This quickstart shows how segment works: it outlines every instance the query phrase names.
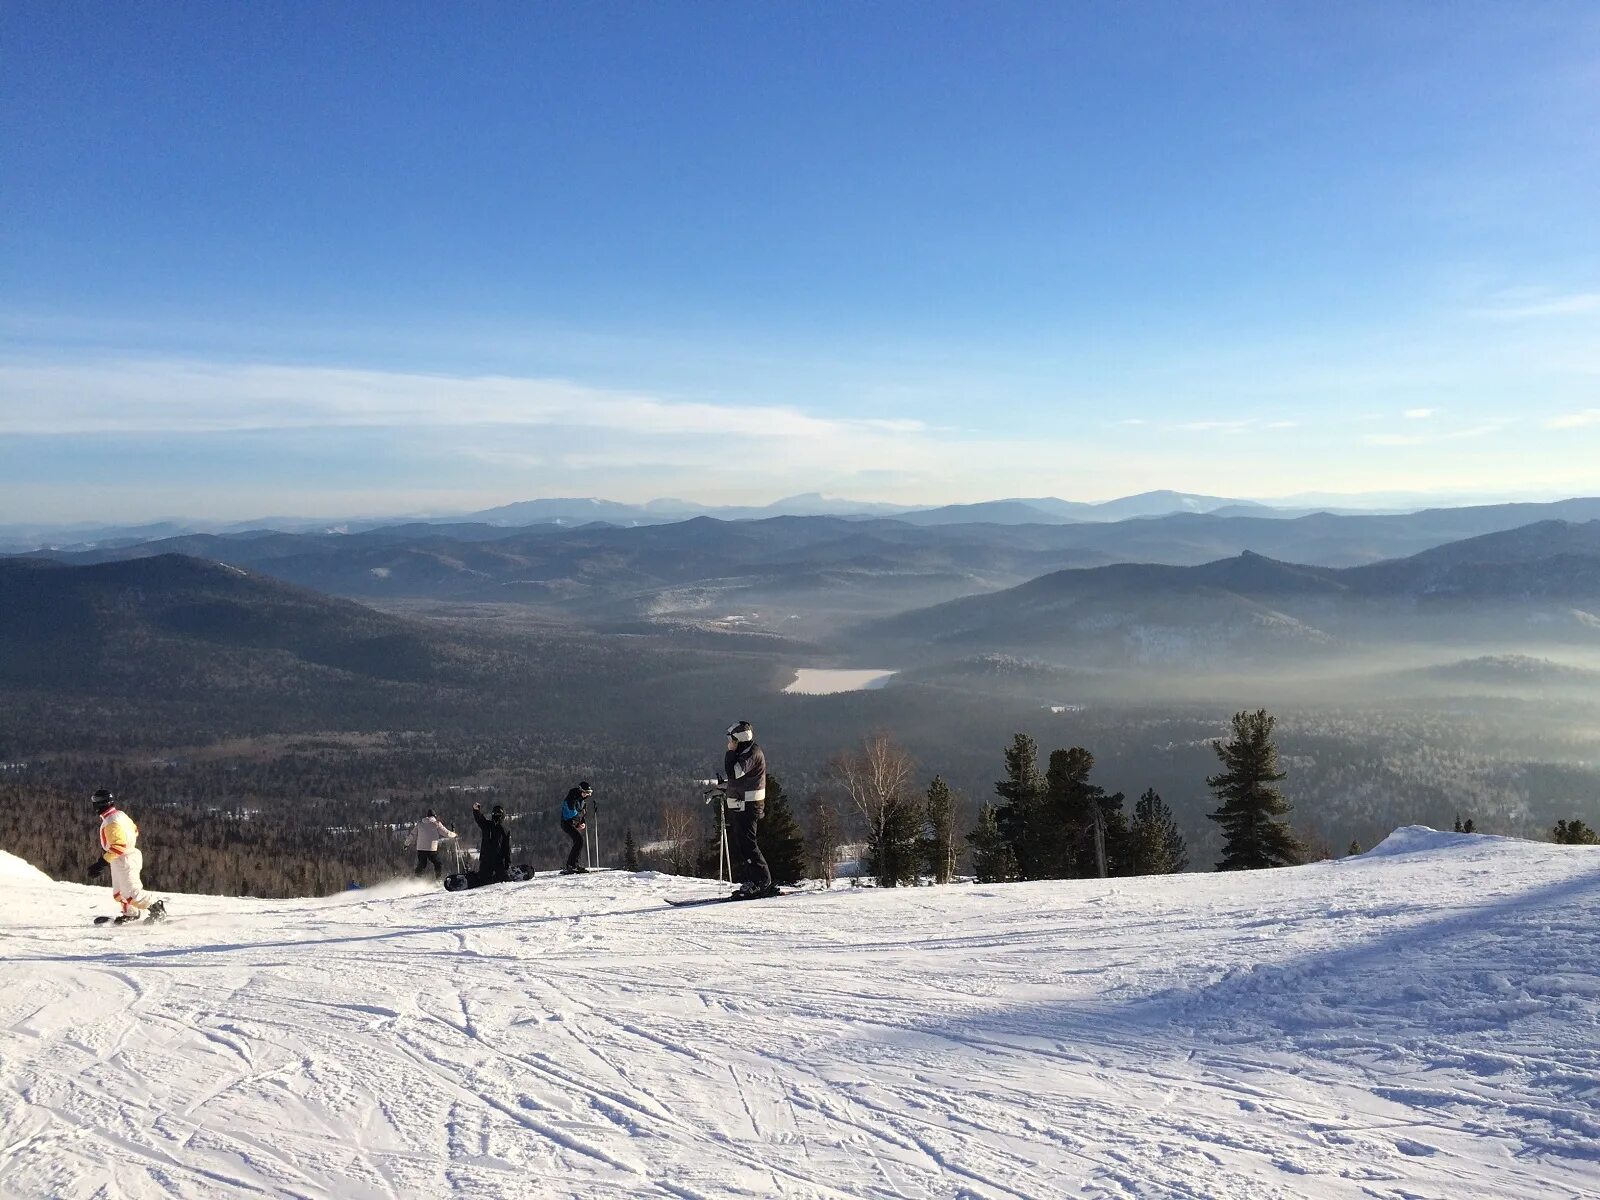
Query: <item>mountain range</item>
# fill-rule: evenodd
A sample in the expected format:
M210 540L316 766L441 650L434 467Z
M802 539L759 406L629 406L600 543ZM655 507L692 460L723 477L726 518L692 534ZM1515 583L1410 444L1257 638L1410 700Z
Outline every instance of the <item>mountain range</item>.
M896 517L918 525L980 522L1017 524L1120 520L1173 513L1223 511L1234 514L1299 516L1314 510L1303 507L1277 508L1260 503L1163 490L1096 503L1066 501L1051 497L1015 499L931 507L854 501L812 493L788 497L763 506L712 506L674 499L657 499L637 505L592 498L546 498L517 502L467 514L405 518L321 519L270 517L243 522L171 520L133 525L0 523L0 553L20 553L42 548L81 550L121 546L200 533L227 535L246 532L357 533L383 527L423 523L457 526L479 524L507 528L535 525L581 526L598 522L622 526L674 523L704 515L723 520L761 520L781 516Z
M852 633L857 643L891 647L922 662L986 651L1029 651L1081 665L1213 663L1318 658L1388 645L1569 646L1600 653L1600 524L1600 518L1580 524L1551 520L1450 543L1400 559L1341 569L1281 561L1250 552L1196 566L1129 563L1054 572L1002 591L963 598L869 622Z
M1042 571L1013 587L974 589L973 582L1069 552L1039 550L1025 528L916 527L899 522L798 517L737 524L698 518L669 527L521 531L513 544L366 534L342 537L272 534L219 540L252 567L169 552L74 565L39 557L0 558L0 677L20 685L110 675L131 655L157 656L176 679L237 668L233 654L266 655L278 663L422 683L480 651L462 645L457 626L404 618L282 580L285 575L415 594L476 577L485 595L524 599L566 624L600 633L656 632L685 647L706 645L685 631L734 639L765 631L765 653L807 657L806 638L906 668L956 663L984 654L1019 654L1086 669L1328 661L1341 655L1443 646L1477 654L1526 654L1550 646L1600 655L1600 518L1581 523L1550 520L1443 544L1400 558L1342 568L1290 562L1249 551L1195 565L1118 562ZM736 607L762 597L797 602L809 591L833 621L826 625Z
M348 533L255 531L188 535L85 550L38 552L51 559L77 565L177 553L223 562L321 592L371 601L515 602L573 620L615 629L635 623L736 621L811 639L844 625L1015 586L1057 570L1133 563L1196 566L1248 553L1318 567L1348 567L1399 559L1468 537L1520 528L1539 521L1600 519L1600 500L1578 499L1541 505L1503 505L1402 514L1347 516L1321 513L1295 518L1189 513L1101 522L1047 523L913 523L901 517L784 516L752 522L707 518L632 527L595 523L575 528L546 523L509 529L485 523L435 524L417 522Z

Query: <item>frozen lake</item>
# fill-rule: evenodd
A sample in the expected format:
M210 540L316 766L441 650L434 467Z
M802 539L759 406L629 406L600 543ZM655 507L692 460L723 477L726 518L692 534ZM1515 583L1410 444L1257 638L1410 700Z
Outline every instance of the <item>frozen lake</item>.
M875 669L852 669L809 668L797 670L797 678L782 690L788 694L822 695L881 688L897 672L893 670Z

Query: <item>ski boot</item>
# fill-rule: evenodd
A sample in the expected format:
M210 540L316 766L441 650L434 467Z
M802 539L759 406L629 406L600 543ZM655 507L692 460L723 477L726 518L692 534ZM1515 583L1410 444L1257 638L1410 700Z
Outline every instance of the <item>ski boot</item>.
M121 914L112 919L112 923L116 925L121 925L139 920L142 915L136 911L130 911Z

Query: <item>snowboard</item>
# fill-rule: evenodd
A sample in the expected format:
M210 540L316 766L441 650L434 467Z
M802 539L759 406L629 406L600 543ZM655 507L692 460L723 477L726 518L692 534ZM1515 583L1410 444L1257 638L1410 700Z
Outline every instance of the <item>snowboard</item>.
M445 890L453 892L482 886L489 882L482 879L478 871L456 873L445 877L443 883ZM522 882L533 878L535 873L529 864L515 864L508 869L506 882Z
M691 907L727 903L741 903L799 894L794 891L779 890L774 892L751 897L725 894L711 897L688 897L678 898L668 897L664 898L669 905L676 907Z
M118 924L115 916L105 915L93 917L93 925L98 926L110 926L115 927L136 926L165 923L171 920L171 916L166 916L153 920L144 916Z

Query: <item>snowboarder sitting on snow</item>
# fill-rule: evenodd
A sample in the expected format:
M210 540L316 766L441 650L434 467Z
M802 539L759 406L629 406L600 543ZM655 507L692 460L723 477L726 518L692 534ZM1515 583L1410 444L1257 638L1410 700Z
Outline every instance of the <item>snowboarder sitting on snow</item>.
M99 835L100 855L90 867L89 874L95 878L109 866L114 898L121 904L122 912L114 921L119 924L135 920L144 912L150 920L161 920L166 916L164 900L152 898L143 888L141 879L142 853L136 848L137 827L129 816L118 809L113 794L104 788L93 793L92 803L101 820Z
M489 818L482 816L481 804L473 803L472 814L482 833L479 857L480 883L505 882L508 876L510 853L509 833L504 824L505 811L501 805L493 806Z
M439 841L456 837L455 833L447 829L437 817L434 811L430 809L416 827L414 844L417 855L415 874L422 875L430 863L437 879L442 875L442 865L438 851Z
M560 812L560 826L572 842L563 873L586 873L589 869L584 861L586 857L586 802L593 792L590 784L585 781L570 789L563 800Z
M748 721L741 721L727 729L728 741L724 760L725 790L730 800L742 802L742 807L731 807L728 816L732 863L735 872L742 877L735 898L752 898L776 894L768 865L758 843L757 833L759 821L763 815L766 790L766 764L763 751L755 742L754 730Z

